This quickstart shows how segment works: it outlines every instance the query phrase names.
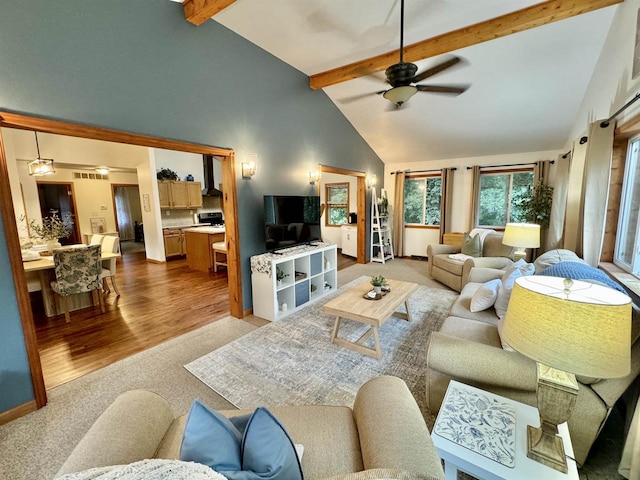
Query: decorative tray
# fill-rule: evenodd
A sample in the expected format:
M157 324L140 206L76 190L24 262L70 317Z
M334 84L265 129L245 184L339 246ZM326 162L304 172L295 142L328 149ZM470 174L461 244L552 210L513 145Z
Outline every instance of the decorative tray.
M387 291L383 291L379 294L375 294L375 296L371 296L368 294L373 293L373 290L371 290L371 291L364 294L363 293L363 298L370 300L378 300L380 299L388 293Z

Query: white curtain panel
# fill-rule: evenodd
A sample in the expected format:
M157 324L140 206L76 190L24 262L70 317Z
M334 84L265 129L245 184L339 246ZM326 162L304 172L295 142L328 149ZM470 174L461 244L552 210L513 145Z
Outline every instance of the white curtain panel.
M578 138L574 143L569 171L564 226L564 243L563 248L573 251L582 257L582 239L583 217L583 187L584 173L588 144L591 139L581 144Z
M597 267L601 256L604 235L609 192L615 122L611 122L605 129L600 126L602 119L591 124L589 134L589 139L586 158L584 184L583 245L583 258L592 266Z
M563 230L567 199L569 169L571 161L571 151L566 158L559 154L555 164L555 171L553 187L554 189L553 193L549 227L547 231L545 246L546 251L559 248L563 248Z

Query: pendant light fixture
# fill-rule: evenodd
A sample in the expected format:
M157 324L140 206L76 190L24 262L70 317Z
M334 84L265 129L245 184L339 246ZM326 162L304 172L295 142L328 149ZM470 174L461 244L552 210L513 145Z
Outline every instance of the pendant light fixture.
M37 136L37 132L34 131L37 150L37 159L29 163L28 164L29 171L29 175L34 176L42 176L54 174L55 172L53 165L54 160L41 158L39 148L38 140Z

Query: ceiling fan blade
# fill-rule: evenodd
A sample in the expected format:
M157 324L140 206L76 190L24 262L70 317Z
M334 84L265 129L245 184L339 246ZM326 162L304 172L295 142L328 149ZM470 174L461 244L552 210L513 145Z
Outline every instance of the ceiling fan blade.
M469 87L469 85L461 86L451 86L429 85L416 85L415 87L420 91L424 92L439 93L457 95L464 93Z
M342 98L343 99L337 99L338 102L342 104L347 104L355 102L359 100L361 100L374 95L384 94L387 90L386 89L384 90L373 92L369 92L361 94L354 95Z
M439 73L455 65L462 60L458 57L455 56L450 59L420 73L414 76L410 83L416 83Z

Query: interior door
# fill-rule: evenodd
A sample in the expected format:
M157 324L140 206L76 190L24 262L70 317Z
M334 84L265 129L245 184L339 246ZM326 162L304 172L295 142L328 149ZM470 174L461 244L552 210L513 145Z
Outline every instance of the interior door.
M78 231L78 225L73 197L73 187L72 183L42 183L38 182L37 184L40 207L42 217L50 217L55 211L61 219L67 214L71 214L75 220L70 236L59 240L62 245L69 245L82 243Z

